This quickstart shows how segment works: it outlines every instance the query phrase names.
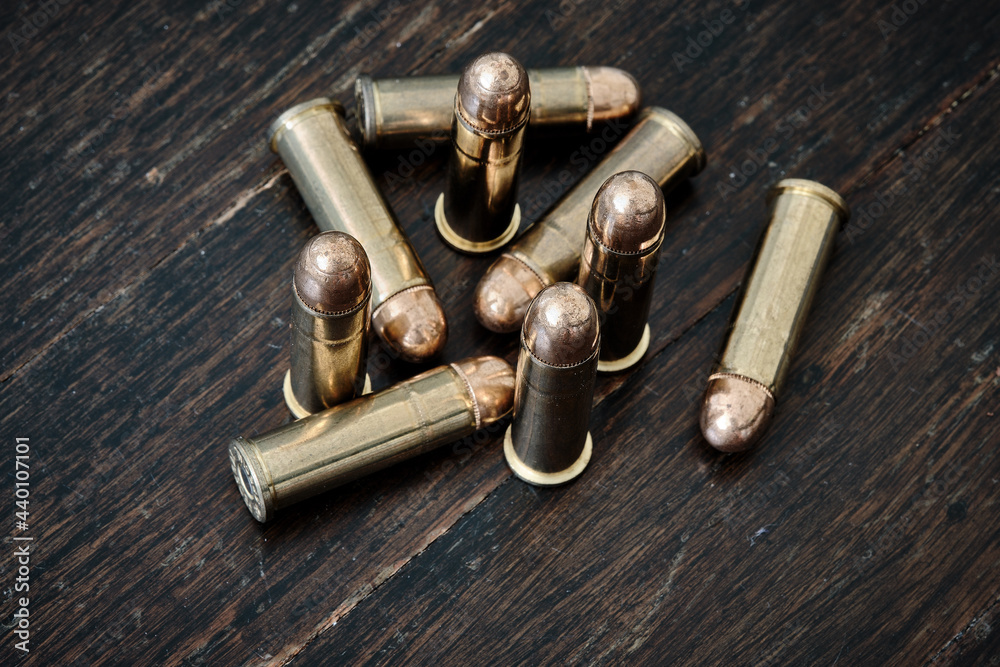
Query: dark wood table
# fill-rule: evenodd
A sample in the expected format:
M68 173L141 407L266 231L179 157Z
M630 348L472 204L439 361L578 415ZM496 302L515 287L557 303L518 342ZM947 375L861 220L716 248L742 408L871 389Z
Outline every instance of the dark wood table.
M995 2L706 2L419 3L201 2L52 2L5 4L3 53L0 402L3 423L3 664L125 664L549 663L762 665L997 664L1000 659L1000 403L1000 180L1000 9ZM255 523L241 502L226 459L229 438L265 432L288 419L280 384L288 364L291 266L299 246L317 231L288 175L262 138L272 118L295 103L329 93L351 107L354 76L455 73L472 57L491 49L507 50L530 66L617 65L638 77L647 103L669 107L701 137L710 160L704 172L668 195L669 219L646 357L631 373L599 380L592 421L595 454L587 473L566 488L540 491L511 477L496 436L459 442L284 511L266 527ZM783 177L813 178L843 193L854 211L823 282L770 431L755 452L725 457L706 447L697 424L700 395L765 216L766 190ZM517 337L486 332L471 314L472 290L491 259L458 256L436 237L431 209L443 185L445 149L369 156L372 171L439 288L452 329L443 360L488 353L515 360ZM528 147L520 199L527 223L538 219L562 190L559 173L568 168L574 181L591 166L589 137L572 137ZM393 361L376 344L371 368L376 389L426 369ZM18 438L28 453L29 503L17 507ZM30 654L16 648L20 598L28 597ZM17 561L27 543L27 576Z

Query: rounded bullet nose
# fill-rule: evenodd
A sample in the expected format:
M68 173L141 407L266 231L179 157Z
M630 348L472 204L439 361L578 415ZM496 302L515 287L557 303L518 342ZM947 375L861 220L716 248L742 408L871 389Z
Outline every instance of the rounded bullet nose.
M508 414L513 407L515 378L515 371L506 361L494 356L484 356L463 360L455 364L468 383L476 405L478 422L477 429L494 423Z
M718 375L709 380L700 418L701 430L707 442L717 450L728 453L744 451L752 447L762 436L770 424L774 410L775 402L770 392L758 382L737 375Z
M371 272L368 258L361 244L348 234L329 230L308 240L299 253L294 269L293 286L299 297L306 306L316 311L327 314L336 314L352 310L365 302L371 291Z
M545 286L537 274L521 261L512 256L504 254L499 257L489 268L477 286L474 302L474 312L478 321L486 328L497 333L511 333L520 329L524 316L531 301Z
M478 57L463 71L458 88L458 106L463 119L475 129L485 132L498 132L514 128L526 121L530 110L530 92L527 73L519 62L504 52L492 52Z
M625 171L613 175L605 181L596 195L590 217L590 232L595 240L610 250L620 253L640 253L657 245L662 238L665 224L665 206L662 191L653 179L640 171Z
M641 89L636 79L630 74L618 68L610 67L586 67L591 87L591 97L595 122L606 122L610 120L630 117L639 111L642 101Z
M372 315L372 325L379 337L403 360L414 363L425 362L441 352L447 340L447 324L444 310L431 287L425 285L400 292L392 296L381 304Z
M543 289L532 302L526 314L522 331L523 343L533 356L544 363L553 366L574 366L590 359L598 351L600 340L600 329L598 311L593 301L581 287L572 283L560 282Z

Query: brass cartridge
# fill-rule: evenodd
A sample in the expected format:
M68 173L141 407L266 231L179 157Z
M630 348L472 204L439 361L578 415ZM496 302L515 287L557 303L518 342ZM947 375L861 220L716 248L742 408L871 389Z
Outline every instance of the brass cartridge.
M509 467L522 481L541 486L551 486L566 483L581 474L591 459L592 443L589 426L600 343L599 315L593 301L577 284L557 283L540 291L529 307L522 329L515 387L513 420L505 435L504 454Z
M368 75L360 75L355 85L359 129L365 147L378 149L411 147L418 141L444 141L449 138L453 115L455 93L460 76L452 75L375 79ZM527 70L533 100L530 119L531 132L549 133L555 130L585 133L609 121L627 119L637 112L641 104L641 90L635 79L625 71L612 67L564 67Z
M775 185L768 195L769 219L751 262L748 276L734 310L720 359L709 378L700 417L701 431L710 445L723 452L743 451L753 446L768 428L811 304L819 286L821 276L831 254L839 226L847 222L850 212L845 202L836 192L814 181L787 178Z
M340 231L349 234L361 243L369 257L373 289L371 298L372 326L391 350L407 361L422 362L437 354L444 346L448 334L445 315L428 276L416 254L373 181L365 163L345 128L342 106L324 97L295 106L284 113L269 128L269 143L272 150L280 155L321 231Z
M291 366L285 377L284 392L286 403L295 417L300 418L361 395L365 383L368 349L371 285L369 262L362 246L349 235L339 232L323 232L307 241L298 256L293 274L292 337Z
M435 209L436 226L443 240L454 249L473 254L489 252L505 245L516 234L520 220L520 210L517 204L518 181L524 134L527 124L531 98L526 74L522 66L507 54L496 52L479 56L463 71L454 100L454 119L452 127L452 148L445 191L438 198Z
M617 372L629 368L639 361L648 349L650 332L647 322L652 298L655 277L665 226L665 207L662 191L656 182L642 172L626 171L611 176L597 193L590 213L577 282L595 302L601 317L601 345L598 367L599 372Z
M705 163L705 154L699 140L690 128L676 115L660 107L649 107L641 113L636 124L616 146L539 221L527 229L489 268L477 286L474 302L475 313L480 323L490 330L502 333L516 331L532 298L544 287L558 281L574 278L585 239L589 212L599 188L612 174L632 169L647 174L662 188L670 189L682 180L701 171Z
M252 438L236 437L229 446L229 457L236 484L250 512L259 522L267 522L280 509L470 434L499 420L509 412L513 403L514 372L508 363L496 357L484 356L438 367L379 392L358 398L285 425L263 435Z

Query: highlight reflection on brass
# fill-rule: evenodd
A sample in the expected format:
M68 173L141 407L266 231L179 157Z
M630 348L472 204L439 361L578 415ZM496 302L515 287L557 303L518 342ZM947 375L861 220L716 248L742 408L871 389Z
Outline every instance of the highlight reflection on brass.
M486 356L469 359L433 369L375 394L364 396L290 423L263 435L250 438L238 437L228 446L231 468L243 499L253 516L260 522L271 520L277 510L462 437L499 420L511 410L513 399L514 371L500 358Z
M459 82L459 75L426 76L374 79L367 75L360 75L355 84L359 128L365 147L378 149L411 147L421 141L441 142L449 138L453 115L455 92ZM557 130L585 133L608 121L625 119L635 114L641 103L641 91L635 79L628 73L614 67L562 67L527 71L533 101L530 119L531 132L547 133Z
M662 188L670 189L682 180L701 171L705 163L705 154L699 140L690 128L674 114L662 108L652 107L643 111L634 127L580 182L564 195L548 214L525 231L489 268L477 287L474 304L475 314L482 325L493 331L502 333L516 331L520 326L529 303L537 292L538 286L575 278L581 250L585 243L588 215L599 188L612 174L633 169L648 175ZM519 280L524 276L532 276L527 281Z
M814 181L787 178L774 186L768 196L769 219L750 265L749 274L734 310L721 358L709 379L700 418L703 435L712 446L724 452L742 451L751 448L766 431L773 414L776 398L780 394L811 304L832 251L839 226L847 222L850 212L845 202L836 192Z
M343 109L336 101L321 98L292 107L270 126L269 145L282 158L321 231L335 230L350 234L362 244L370 261L373 290L371 299L372 325L391 350L407 361L424 361L441 351L446 341L447 327L444 312L424 268L374 183L366 165L344 126Z

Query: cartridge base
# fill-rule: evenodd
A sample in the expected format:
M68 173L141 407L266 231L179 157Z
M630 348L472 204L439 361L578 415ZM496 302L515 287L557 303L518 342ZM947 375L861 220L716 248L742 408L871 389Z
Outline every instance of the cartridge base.
M592 442L591 433L587 433L585 444L579 458L565 470L553 473L547 473L535 470L526 465L517 455L514 449L511 433L512 433L512 426L507 429L504 438L504 453L507 464L518 478L525 482L538 486L555 486L567 483L581 474L589 463L592 455Z
M240 493L248 509L257 521L263 523L271 519L276 509L274 496L265 467L260 460L258 448L242 438L237 438L230 443L228 451L232 471Z
M290 369L284 377L283 386L283 392L286 404L289 410L297 420L313 414L304 408L295 397L291 385ZM361 395L366 395L371 393L371 386L370 375L366 374L364 387Z
M483 254L499 249L511 241L516 234L520 224L521 217L519 204L515 205L514 211L509 228L498 238L490 241L476 242L469 241L456 234L447 221L444 211L444 193L442 193L437 200L435 207L435 221L438 232L447 245L458 251L471 254Z
M620 359L607 361L599 360L597 368L598 372L610 373L623 371L635 365L644 355L648 349L650 338L650 331L648 323L645 326L642 336L638 344L634 350L626 356Z

